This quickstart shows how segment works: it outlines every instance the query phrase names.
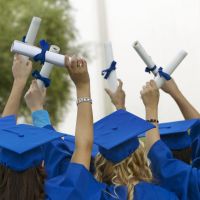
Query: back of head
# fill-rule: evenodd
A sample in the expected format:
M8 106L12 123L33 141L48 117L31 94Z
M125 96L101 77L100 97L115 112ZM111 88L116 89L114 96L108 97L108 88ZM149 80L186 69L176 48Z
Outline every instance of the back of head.
M0 165L0 199L3 200L44 200L44 181L45 177L44 172L41 168L37 167L26 170L21 172L17 172L10 169L2 165Z
M109 184L113 184L117 186L122 185L126 185L128 189L128 199L132 200L133 198L133 194L134 184L141 181L151 182L152 178L151 172L148 166L147 159L145 153L144 147L140 145L134 153L133 153L128 157L119 163L115 164L107 160L100 154L96 157L95 162L95 176L98 181L103 182Z

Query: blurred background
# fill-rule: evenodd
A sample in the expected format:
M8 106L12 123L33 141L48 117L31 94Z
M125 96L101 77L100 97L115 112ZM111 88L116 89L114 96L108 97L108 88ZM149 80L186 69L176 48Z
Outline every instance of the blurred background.
M126 93L126 104L127 110L141 117L144 117L144 108L139 93L143 85L149 80L153 78L150 74L144 73L145 65L132 47L133 42L137 40L142 44L158 66L165 67L177 54L179 50L183 49L188 52L188 55L174 73L173 77L184 94L195 107L200 111L200 55L200 0L139 0L83 0L43 0L28 1L22 0L0 0L0 58L1 62L0 71L1 76L4 75L0 80L0 101L2 110L9 93L9 89L12 85L11 67L12 61L12 55L9 51L11 44L14 39L21 39L26 32L30 23L32 16L38 16L42 18L42 22L38 39L45 38L51 43L60 46L62 53L68 52L71 55L75 53L87 57L91 81L93 104L94 120L96 121L112 111L112 106L104 91L104 83L101 74L101 70L106 67L103 45L105 41L112 41L114 58L117 62L117 75L124 83L124 89ZM48 91L47 108L51 113L53 125L57 125L59 131L61 131L73 134L76 120L76 101L74 87L69 80L64 69L59 68L55 68L52 74L52 85ZM159 121L164 122L183 119L174 101L167 95L161 92L159 108ZM27 119L30 114L23 104L21 114ZM36 69L41 67L35 64Z

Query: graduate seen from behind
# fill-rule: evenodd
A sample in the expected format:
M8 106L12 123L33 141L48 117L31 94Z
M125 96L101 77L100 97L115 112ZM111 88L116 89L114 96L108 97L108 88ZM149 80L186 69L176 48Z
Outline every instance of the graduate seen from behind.
M56 178L49 181L49 190L55 184L59 184L63 186L66 199L81 200L126 199L130 200L134 199L135 200L139 199L143 200L148 199L159 199L161 200L178 199L173 193L151 183L152 179L152 176L147 164L147 159L145 155L144 148L140 144L137 136L142 133L151 129L154 128L154 125L126 111L121 109L102 119L93 125L92 108L91 104L90 85L89 76L87 68L87 64L79 59L72 59L72 62L67 67L72 80L75 84L77 92L77 107L78 105L77 119L75 135L75 150L72 158L64 177L63 179ZM99 146L100 155L97 156L96 161L96 172L94 177L89 171L93 141ZM122 83L119 84L119 90L122 86ZM93 131L94 133L94 140L93 137Z
M2 115L4 117L0 119L0 191L0 199L5 200L41 200L45 199L60 200L56 198L50 198L48 192L45 186L46 181L46 172L42 164L45 159L45 146L50 143L60 138L65 135L52 130L46 129L24 124L16 125L16 118L19 108L21 98L27 81L32 69L31 62L24 60L23 56L15 55L12 69L14 78L13 87L10 95Z

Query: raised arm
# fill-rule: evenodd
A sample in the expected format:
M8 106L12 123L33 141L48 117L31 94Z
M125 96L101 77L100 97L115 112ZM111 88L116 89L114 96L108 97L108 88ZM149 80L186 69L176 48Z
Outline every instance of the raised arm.
M118 78L119 85L116 91L116 92L113 93L113 92L108 89L105 89L106 92L109 96L111 100L111 101L115 107L116 109L117 110L122 109L126 110L125 103L125 97L126 97L125 93L123 89L123 82L119 79Z
M75 149L71 162L78 163L84 165L89 171L90 164L92 147L93 143L93 121L92 106L90 102L87 101L85 102L80 103L76 106L78 107L77 112L76 130L75 131L76 145ZM68 70L70 76L75 85L77 94L77 99L80 100L81 98L85 98L85 97L89 99L91 98L90 89L90 81L88 72L87 68L87 64L85 60L78 58L72 57L71 63L69 65L69 59L66 55L66 66Z
M51 124L49 115L47 111L45 110L44 109L44 105L46 94L46 90L45 88L41 89L39 88L36 80L33 80L28 91L26 92L25 97L24 96L28 108L29 108L32 114L32 117L33 125L39 127L43 127Z
M172 79L170 80L165 82L164 86L162 88L163 91L167 93L174 99L182 113L185 119L187 119L200 118L200 114L191 104L182 93L179 89L174 80Z
M159 91L157 87L155 82L152 79L151 81L146 83L141 92L141 97L143 101L145 107L146 115L146 120L150 121L151 122L156 126L156 128L152 129L146 133L146 144L147 152L149 151L153 144L159 140L160 140L160 136L158 128L158 111L159 95Z
M21 55L15 55L14 58L12 69L14 80L11 92L3 112L2 116L15 115L19 114L18 113L21 98L23 94L23 91L25 87L27 81L32 69L32 63L29 61L25 61Z

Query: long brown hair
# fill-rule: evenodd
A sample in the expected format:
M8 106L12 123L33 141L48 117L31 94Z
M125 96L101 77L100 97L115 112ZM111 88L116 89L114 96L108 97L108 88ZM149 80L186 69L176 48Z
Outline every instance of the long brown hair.
M152 175L148 165L144 147L140 145L137 150L133 153L127 158L121 162L117 164L113 164L113 163L107 160L100 154L98 154L95 160L95 176L98 181L103 182L109 184L113 184L117 186L124 185L126 185L128 189L128 198L129 200L133 200L134 183L137 182L142 181L151 182L152 180Z
M3 200L44 200L45 196L44 191L44 183L45 175L44 170L40 167L31 168L22 172L17 172L10 169L2 165L0 165L0 199Z

